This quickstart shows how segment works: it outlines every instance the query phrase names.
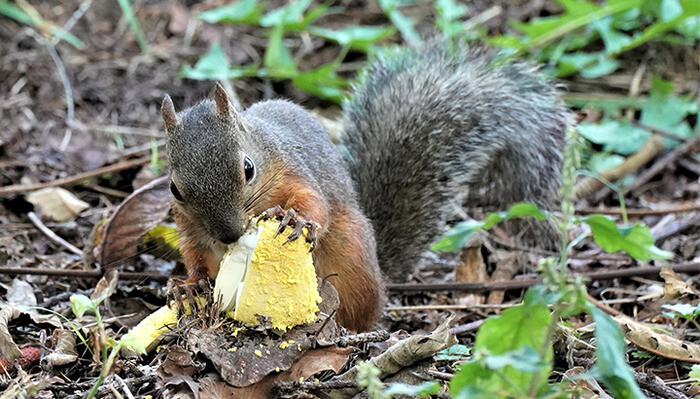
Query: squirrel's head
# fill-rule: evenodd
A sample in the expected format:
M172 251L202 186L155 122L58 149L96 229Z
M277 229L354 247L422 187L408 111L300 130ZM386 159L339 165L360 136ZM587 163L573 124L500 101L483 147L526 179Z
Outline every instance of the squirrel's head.
M249 203L257 190L256 154L247 153L243 148L254 148L248 142L250 127L232 105L224 88L217 84L213 100L206 100L180 113L176 113L171 99L167 94L162 104L161 111L166 131L166 143L171 172L170 188L174 199L173 206L176 211L187 214L194 225L187 231L199 239L213 238L225 244L235 242L243 233L248 221Z

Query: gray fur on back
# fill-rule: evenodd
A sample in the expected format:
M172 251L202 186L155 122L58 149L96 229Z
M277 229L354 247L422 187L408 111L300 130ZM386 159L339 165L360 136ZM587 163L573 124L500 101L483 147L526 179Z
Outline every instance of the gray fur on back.
M344 108L344 149L351 176L355 180L361 207L372 222L376 234L379 265L390 280L403 280L422 253L444 234L446 221L454 219L461 201L471 206L501 211L517 201L529 201L548 208L560 185L559 171L565 131L571 115L561 102L555 86L532 67L522 64L492 65L493 55L489 50L460 48L453 55L444 44L434 43L421 49L403 49L376 59L364 74Z

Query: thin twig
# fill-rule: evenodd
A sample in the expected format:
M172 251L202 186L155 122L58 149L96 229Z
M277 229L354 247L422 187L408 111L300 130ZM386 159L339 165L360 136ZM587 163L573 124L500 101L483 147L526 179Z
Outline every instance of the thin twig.
M64 31L69 32L76 23L80 20L85 13L90 7L92 3L92 0L85 0L79 7L72 15L69 19L64 25L63 28ZM59 36L54 36L51 40L51 45L55 46L61 40Z
M73 279L100 279L104 274L101 269L92 269L88 270L78 269L61 269L45 268L23 267L0 267L0 275L4 274L9 275L37 275L57 277L65 277ZM172 275L156 273L119 272L119 278L123 280L128 280L166 282L171 278L184 280L187 276L177 275Z
M689 139L679 146L664 156L659 159L648 169L635 179L635 181L627 187L623 188L622 193L624 195L648 182L652 178L661 172L666 167L674 162L686 154L691 152L696 146L700 146L700 136L696 136L696 137Z
M107 166L64 178L42 183L12 185L0 187L0 195L7 194L14 194L37 190L48 187L63 186L73 184L81 181L90 178L131 168L149 163L151 160L150 156L127 161Z
M444 304L440 305L436 304L434 305L401 306L391 307L386 307L385 311L415 311L438 310L461 310L484 309L505 309L520 305L518 304L472 304L468 305L464 304Z
M29 212L28 216L31 222L43 233L50 239L56 243L66 248L75 255L82 256L83 252L79 249L63 239L51 230L45 225L41 221L37 215L33 212Z
M32 28L26 28L26 30L30 36L34 38L37 42L45 46L48 52L55 64L60 78L64 88L64 92L66 99L67 112L66 131L60 145L60 150L64 151L67 147L72 135L72 131L71 127L74 119L74 103L71 85L63 63L53 44L45 39Z
M676 207L669 208L669 207L657 209L627 209L626 213L631 216L663 215L667 214L691 212L700 210L700 204L694 204L686 204ZM576 213L585 215L590 214L619 215L623 214L621 208L605 208L601 209L593 208L581 208L576 209Z

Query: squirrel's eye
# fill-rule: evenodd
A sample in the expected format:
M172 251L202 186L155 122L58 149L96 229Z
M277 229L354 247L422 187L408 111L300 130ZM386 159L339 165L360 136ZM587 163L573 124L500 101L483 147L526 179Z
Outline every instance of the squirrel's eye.
M170 190L172 194L177 201L184 202L184 199L179 191L173 181L171 181L170 184Z
M254 176L255 172L255 168L253 163L251 159L246 156L244 159L244 170L246 182L250 182Z

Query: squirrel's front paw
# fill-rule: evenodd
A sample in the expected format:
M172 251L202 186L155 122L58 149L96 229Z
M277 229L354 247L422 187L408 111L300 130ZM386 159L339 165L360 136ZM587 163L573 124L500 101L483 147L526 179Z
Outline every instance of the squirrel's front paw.
M204 297L208 298L211 293L210 285L207 278L189 278L184 281L172 278L168 281L167 294L167 303L169 304L175 301L178 311L178 316L182 316L187 308L191 309L194 313L198 309L196 297Z
M280 206L276 206L265 211L263 215L265 219L277 218L281 219L280 224L275 235L276 236L283 232L287 226L293 227L293 230L283 245L295 240L301 236L304 228L308 230L305 241L311 244L311 250L315 249L317 238L317 231L320 226L316 222L307 220L296 213L295 209L283 210Z

